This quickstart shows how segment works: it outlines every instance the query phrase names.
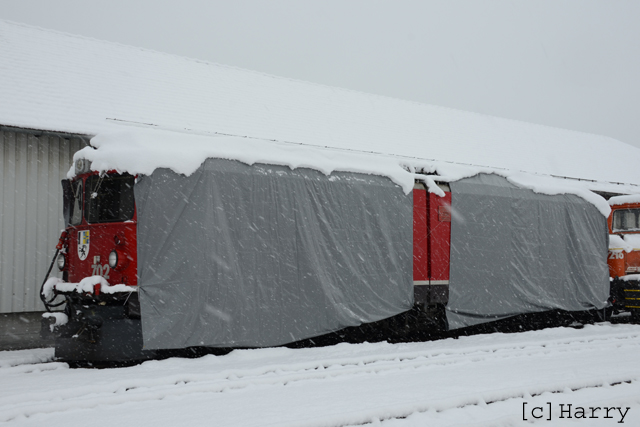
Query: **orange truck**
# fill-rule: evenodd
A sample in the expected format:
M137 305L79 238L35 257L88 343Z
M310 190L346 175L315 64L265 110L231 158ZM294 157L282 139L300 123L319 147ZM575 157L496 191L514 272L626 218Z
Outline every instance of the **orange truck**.
M630 312L633 318L640 318L640 195L612 197L609 201L612 210L608 220L608 225L610 237L609 242L608 262L611 280L611 302L615 311L625 310Z

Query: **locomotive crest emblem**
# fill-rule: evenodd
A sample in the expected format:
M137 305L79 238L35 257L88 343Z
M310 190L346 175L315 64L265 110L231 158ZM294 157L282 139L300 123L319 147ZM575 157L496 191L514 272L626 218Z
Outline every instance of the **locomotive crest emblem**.
M90 244L90 233L89 229L84 231L78 231L78 256L80 260L85 260L88 256Z

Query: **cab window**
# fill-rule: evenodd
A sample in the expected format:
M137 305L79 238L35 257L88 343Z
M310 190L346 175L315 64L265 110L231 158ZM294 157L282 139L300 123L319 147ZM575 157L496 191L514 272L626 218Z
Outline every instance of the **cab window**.
M73 226L80 225L82 222L83 213L82 209L83 193L83 183L81 178L73 182L66 180L62 180L63 194L63 212L65 224Z
M132 219L134 214L135 209L133 188L134 184L134 177L128 174L121 175L106 175L101 177L97 175L93 175L87 178L85 185L85 210L84 215L88 223L120 222Z
M619 209L614 211L613 216L613 225L612 223L613 232L628 231L640 231L640 209Z

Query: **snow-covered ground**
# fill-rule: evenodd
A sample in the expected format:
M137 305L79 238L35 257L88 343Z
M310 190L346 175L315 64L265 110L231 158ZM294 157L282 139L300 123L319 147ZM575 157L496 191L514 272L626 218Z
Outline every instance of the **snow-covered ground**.
M508 426L532 423L542 425L640 425L640 326L601 324L578 329L560 328L516 334L493 334L421 343L393 344L384 343L342 344L333 347L302 349L278 348L234 351L226 356L208 356L198 359L172 359L148 362L133 367L114 369L69 369L66 364L52 361L53 349L0 352L0 424L32 426L265 426L339 426L362 425L406 426L487 425Z

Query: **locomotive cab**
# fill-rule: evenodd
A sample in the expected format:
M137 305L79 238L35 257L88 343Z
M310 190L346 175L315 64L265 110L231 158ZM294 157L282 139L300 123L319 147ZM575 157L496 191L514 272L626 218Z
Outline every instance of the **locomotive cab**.
M95 174L86 174L72 181L67 180L63 181L64 207L64 216L67 226L66 230L68 235L65 250L62 255L66 259L58 263L65 266L62 270L66 281L76 283L89 276L101 276L111 285L120 284L137 286L135 263L131 264L136 248L136 220L133 187L135 179L132 175L107 174L103 176Z
M640 203L629 203L615 204L615 199L611 199L612 211L608 220L610 239L608 259L609 270L611 279L611 301L615 310L629 310L634 318L640 317Z

